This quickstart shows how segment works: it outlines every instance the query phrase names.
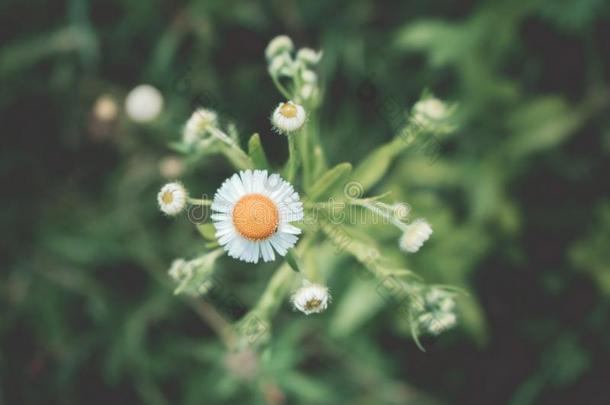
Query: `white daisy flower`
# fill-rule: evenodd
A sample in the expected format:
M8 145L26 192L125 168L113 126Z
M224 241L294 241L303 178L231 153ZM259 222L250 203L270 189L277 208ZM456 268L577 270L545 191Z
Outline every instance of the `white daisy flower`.
M158 203L161 211L168 215L175 215L181 212L186 206L188 197L188 193L182 184L178 182L172 182L163 186L157 196Z
M211 208L215 212L211 215L216 231L216 236L220 245L227 251L229 256L246 262L257 263L261 256L265 262L276 260L274 251L283 256L296 244L301 230L289 223L303 219L303 207L292 185L285 181L277 174L269 174L264 170L247 170L235 174L224 182L215 195Z
M266 58L271 59L278 55L283 53L290 52L295 48L292 41L289 36L284 35L280 35L272 39L269 43L265 51Z
M125 107L127 114L133 121L140 122L146 122L154 120L160 113L163 107L163 96L155 87L148 85L139 85L130 91L125 100Z
M200 139L202 135L207 129L217 126L217 121L218 117L216 112L202 108L195 110L185 125L183 132L183 142L187 144L193 144Z
M408 225L399 241L400 248L405 251L410 253L414 253L418 251L426 240L428 240L433 231L431 227L425 219L417 219L412 224Z
M306 114L305 110L302 106L291 101L287 101L279 104L272 114L271 120L273 125L276 130L282 133L289 133L298 130L304 125L306 118Z
M302 288L301 286L290 299L294 307L307 315L314 313L319 313L325 310L331 300L331 296L327 287L318 284L314 284L304 280Z

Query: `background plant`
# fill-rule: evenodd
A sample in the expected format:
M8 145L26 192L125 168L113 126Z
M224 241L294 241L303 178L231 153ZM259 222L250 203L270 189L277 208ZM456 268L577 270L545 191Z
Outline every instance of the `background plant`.
M69 1L57 8L46 2L8 2L0 13L5 32L0 58L2 120L6 132L2 152L2 176L8 195L1 221L6 232L3 245L2 396L5 403L80 403L91 399L154 403L181 402L277 401L281 396L298 403L360 402L365 403L453 402L464 403L602 403L608 357L607 237L608 108L607 5L599 1L447 3L351 2L240 3L228 9L223 2L146 3ZM425 339L425 355L408 341L408 327L398 309L388 307L374 282L335 271L332 283L344 292L325 317L296 321L286 305L279 313L269 351L254 367L263 378L252 381L231 367L253 357L229 357L212 330L211 305L225 318L238 318L252 308L271 275L272 267L251 268L220 260L216 265L229 294L216 293L210 305L176 300L164 271L174 257L197 255L202 241L189 222L160 219L152 201L163 178L160 168L172 168L165 145L202 100L248 133L267 127L268 107L278 102L261 56L268 40L279 33L290 33L295 42L326 51L320 72L330 104L320 111L320 123L330 135L321 138L331 162L338 162L349 144L356 162L397 133L386 100L406 108L419 100L422 87L459 104L460 132L455 137L437 137L442 150L433 164L425 153L408 153L389 167L391 179L383 186L434 224L435 236L408 264L431 282L460 285L471 293L460 302L460 328L437 339ZM165 111L157 122L144 126L132 124L121 115L109 124L94 120L92 109L101 94L109 94L120 104L128 90L142 82L154 84L165 95ZM229 173L221 158L185 166L185 184L211 190ZM356 269L354 259L336 255L332 244L312 258L321 269ZM261 131L261 141L276 166L285 161L286 146L275 142L277 134ZM373 82L376 98L362 97L362 82ZM396 233L386 234L379 244L395 244Z

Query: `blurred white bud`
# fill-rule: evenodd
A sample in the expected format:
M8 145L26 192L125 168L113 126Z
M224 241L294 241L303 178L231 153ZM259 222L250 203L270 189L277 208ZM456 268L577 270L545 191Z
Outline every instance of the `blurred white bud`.
M184 165L182 161L179 157L175 156L167 156L162 159L159 163L159 171L162 177L166 179L175 179L181 177L184 171Z
M406 252L413 253L417 252L422 246L424 242L428 240L433 231L431 227L425 219L417 219L412 224L408 225L399 241L400 248Z
M101 95L96 101L93 108L93 112L96 119L106 122L114 120L118 114L118 107L116 102L114 98L108 95Z
M291 58L289 54L282 54L277 56L272 59L269 65L269 72L271 76L292 76L296 70L296 66L294 62Z
M301 72L301 77L304 82L308 84L313 84L317 83L317 75L314 71L307 69L306 69Z
M418 320L422 329L430 334L437 335L445 331L454 327L457 323L457 318L455 314L450 312L429 312L431 313L426 313L419 316Z
M161 211L168 215L173 216L178 214L186 207L188 196L187 191L181 183L177 182L172 182L163 186L159 192L157 198Z
M291 301L295 309L297 309L307 315L314 313L320 313L326 309L331 299L328 287L317 284L313 284L305 280L302 287L297 290L291 298Z
M193 112L186 124L183 131L183 142L186 144L191 145L200 140L205 131L210 128L218 126L218 117L216 112L204 108L200 108Z
M316 51L310 48L302 48L297 52L296 59L306 64L313 65L317 64L322 58L322 51Z
M161 112L163 107L163 97L159 91L155 87L148 85L139 85L130 91L126 98L125 107L127 114L133 121L140 122L146 122L154 120Z
M215 261L225 252L221 249L216 249L197 258L189 261L182 259L175 259L168 272L170 276L178 285L173 294L179 294L183 293L194 296L200 296L206 294L210 289L214 288L214 281L212 277Z
M307 100L312 99L315 94L317 90L316 86L308 83L302 86L299 92L300 95L302 99Z
M294 48L293 42L287 35L281 35L276 37L271 40L266 48L265 53L267 59L270 60L278 55L291 52Z
M172 263L170 268L168 272L169 276L178 284L189 281L193 277L194 273L193 268L187 264L189 263L183 259L175 259Z
M436 98L428 98L418 101L413 108L413 118L419 125L428 126L433 126L436 124L449 118L451 111L444 102Z

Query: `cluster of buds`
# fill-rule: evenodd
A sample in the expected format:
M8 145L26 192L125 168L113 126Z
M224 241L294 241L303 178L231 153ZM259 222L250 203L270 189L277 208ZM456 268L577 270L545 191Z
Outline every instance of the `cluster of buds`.
M304 47L295 52L293 41L288 36L280 35L272 40L267 47L265 53L268 64L268 70L270 75L280 90L287 98L309 106L315 106L319 101L319 83L318 76L314 69L318 64L322 57L322 52ZM291 82L291 86L285 87L281 82L287 80Z
M222 249L216 249L197 258L189 261L182 259L178 259L174 260L168 272L169 276L177 285L174 293L178 294L182 293L193 296L201 296L206 294L209 290L213 288L212 274L214 270L214 265L217 259L224 253Z
M454 293L448 291L437 287L431 287L422 294L422 298L417 307L419 313L417 317L419 328L423 331L433 335L437 335L455 326L457 322L457 318L454 312L455 306Z

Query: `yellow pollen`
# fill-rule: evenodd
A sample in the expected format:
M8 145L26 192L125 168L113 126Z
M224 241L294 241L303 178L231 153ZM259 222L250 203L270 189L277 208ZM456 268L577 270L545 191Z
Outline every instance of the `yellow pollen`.
M168 191L164 192L161 198L163 203L166 204L171 204L173 200L173 196L172 192Z
M305 305L305 309L310 310L311 310L315 309L319 307L321 303L321 301L317 299L312 299L308 301L307 301Z
M280 107L280 112L284 117L289 118L294 118L297 114L297 107L294 105L290 103L285 103Z
M277 207L272 200L265 196L260 194L250 194L241 198L234 207L232 216L233 222L239 234L245 238L251 240L262 240L271 236L277 229L279 222L279 213Z

